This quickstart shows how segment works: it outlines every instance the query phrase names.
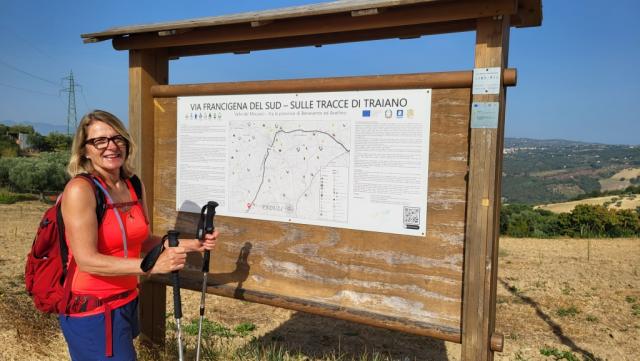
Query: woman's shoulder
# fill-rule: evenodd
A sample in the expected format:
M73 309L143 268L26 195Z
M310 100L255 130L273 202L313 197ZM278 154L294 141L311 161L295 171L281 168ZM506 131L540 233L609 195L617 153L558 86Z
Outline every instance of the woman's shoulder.
M78 175L74 177L69 181L65 187L63 194L65 199L70 199L73 201L81 201L95 198L94 191L94 185L91 184L92 180L88 177Z

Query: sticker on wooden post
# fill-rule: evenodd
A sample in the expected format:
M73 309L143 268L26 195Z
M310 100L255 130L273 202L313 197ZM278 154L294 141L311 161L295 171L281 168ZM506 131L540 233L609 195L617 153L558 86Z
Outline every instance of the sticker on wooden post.
M498 124L499 112L499 102L475 102L472 104L471 117L471 128L486 128L493 129L497 128Z
M490 94L500 94L500 79L501 67L491 67L489 68L475 68L473 71L473 82L472 93L473 95Z

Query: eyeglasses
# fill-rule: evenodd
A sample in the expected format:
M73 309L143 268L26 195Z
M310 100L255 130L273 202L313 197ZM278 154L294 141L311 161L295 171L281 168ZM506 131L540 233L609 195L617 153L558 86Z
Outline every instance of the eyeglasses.
M99 137L88 139L83 144L90 144L94 146L98 150L105 150L108 146L109 142L113 141L114 144L119 147L128 147L129 143L128 140L121 135L117 135L110 137Z

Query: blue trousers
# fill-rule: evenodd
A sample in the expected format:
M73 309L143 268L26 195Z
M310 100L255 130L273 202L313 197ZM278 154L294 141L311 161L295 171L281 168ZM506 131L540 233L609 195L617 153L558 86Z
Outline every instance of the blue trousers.
M74 317L59 315L60 326L68 346L72 361L134 361L138 358L132 341L139 333L139 327L137 311L138 307L138 298L121 307L112 310L112 337L113 357L106 357L105 319L104 314L100 314L83 317Z

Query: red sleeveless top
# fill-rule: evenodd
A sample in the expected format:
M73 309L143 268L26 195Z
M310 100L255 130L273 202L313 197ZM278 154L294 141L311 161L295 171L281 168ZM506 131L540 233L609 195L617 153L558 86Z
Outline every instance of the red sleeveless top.
M124 244L121 230L115 212L119 212L127 239L127 257L136 259L140 257L142 242L147 239L149 232L148 221L145 216L141 202L137 196L131 183L127 178L126 182L132 202L112 204L105 196L107 208L98 230L98 251L102 254L119 257L124 257ZM109 302L112 310L126 304L137 297L138 276L134 275L112 276L102 276L89 273L76 269L72 282L71 290L74 295L90 294L100 298L104 298L122 293L128 290L132 291L129 296ZM72 316L85 316L102 313L105 307L99 307L88 312L72 314ZM99 179L105 189L105 184Z

